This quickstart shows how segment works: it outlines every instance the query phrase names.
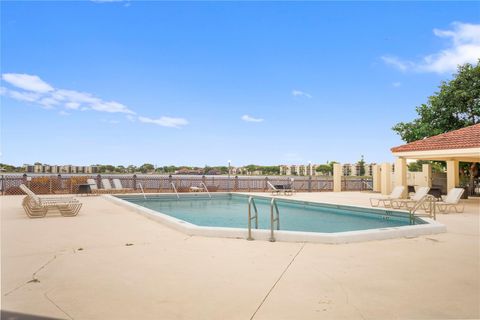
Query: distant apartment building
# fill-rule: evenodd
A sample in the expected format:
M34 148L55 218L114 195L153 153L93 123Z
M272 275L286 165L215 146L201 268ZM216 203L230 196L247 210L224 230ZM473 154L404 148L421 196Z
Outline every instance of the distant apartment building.
M40 164L30 165L26 164L22 167L24 168L24 172L29 173L34 173L39 174L43 173L58 174L75 174L82 173L93 174L98 172L98 166L83 166L61 165L48 165Z
M312 164L308 164L310 165L281 165L280 168L280 175L293 175L302 176L317 175L316 169L318 165Z
M351 164L347 163L342 165L342 172L343 176L361 176L361 167L358 163L356 164ZM364 170L364 176L372 176L373 172L373 167L376 163L371 163L369 164L365 164L363 168Z

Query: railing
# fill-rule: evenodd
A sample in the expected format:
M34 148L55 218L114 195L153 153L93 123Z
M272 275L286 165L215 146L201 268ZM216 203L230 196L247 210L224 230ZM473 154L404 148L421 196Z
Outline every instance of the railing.
M142 185L140 182L138 185L140 188L142 193L145 200L147 199Z
M250 196L248 199L248 235L247 240L254 240L251 233L251 223L252 219L255 219L255 229L258 229L258 211L253 197ZM253 207L255 212L255 216L252 217L252 205Z
M171 184L171 185L177 197L177 199L179 199L179 195L175 185L172 181Z
M102 179L119 179L125 189L131 189L133 193L138 192L140 182L144 193L166 193L172 191L172 183L175 183L177 193L190 192L190 187L201 185L207 186L209 193L216 192L223 192L228 191L227 176L195 176L137 175L107 174L98 175L78 174L48 175L32 174L4 174L0 179L1 195L20 195L24 193L19 189L20 184L24 184L37 194L74 194L78 192L78 185L87 183L87 179L94 179L99 186ZM333 187L333 178L326 176L296 176L293 182L289 176L272 176L268 177L256 176L240 176L231 179L230 192L267 192L269 188L269 183L273 185L290 185L298 192L318 192L331 191ZM346 179L342 184L344 190L352 191L365 189L361 184L361 179Z
M433 217L435 221L436 219L436 208L435 201L436 203L436 198L430 195L426 195L417 202L413 207L409 209L409 212L410 224L415 224L415 217L417 216L421 216L424 214L416 214L417 209L423 209L426 211L426 215L430 217ZM428 201L428 208L426 207L425 206Z
M272 198L270 205L270 226L271 232L269 241L271 242L275 242L274 231L274 227L276 221L276 230L279 230L280 228L279 211L275 198ZM274 210L275 208L276 216L277 217L274 217Z
M207 193L210 199L211 198L212 198L210 193L207 187L203 181L201 184Z

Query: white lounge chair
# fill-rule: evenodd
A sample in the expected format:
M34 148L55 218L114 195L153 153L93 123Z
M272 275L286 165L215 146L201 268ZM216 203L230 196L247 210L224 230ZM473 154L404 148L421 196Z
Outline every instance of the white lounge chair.
M110 180L106 178L104 178L100 181L102 182L103 188L106 192L111 193L114 191L114 190L111 185Z
M22 203L22 205L28 217L33 218L45 217L49 209L56 209L60 212L62 216L76 216L83 205L79 201L72 197L63 197L59 198L53 197L40 197L23 184L21 184L20 189L27 194Z
M464 208L464 205L460 203L460 199L463 194L465 190L462 188L452 188L448 193L444 200L435 203L436 206L439 212L444 213L448 213L448 212L450 208L454 208L455 212L459 213L463 212Z
M391 199L390 201L390 205L392 208L399 209L405 206L406 209L410 209L412 208L427 195L430 189L429 187L420 187L410 199Z
M267 185L271 188L272 194L273 195L279 195L281 191L282 190L278 189L272 184L268 181L267 180Z
M133 189L123 187L121 182L120 179L116 178L112 180L113 182L115 192L116 191L123 192L127 192L132 190Z
M86 180L88 181L86 182L90 185L90 189L93 194L97 194L102 192L102 189L99 189L95 180L91 178L90 178Z
M381 205L379 204L384 204L382 205L387 206L392 203L390 202L395 199L400 199L404 191L405 187L403 186L396 186L392 191L390 195L386 197L376 198L370 198L370 202L372 207L377 207Z

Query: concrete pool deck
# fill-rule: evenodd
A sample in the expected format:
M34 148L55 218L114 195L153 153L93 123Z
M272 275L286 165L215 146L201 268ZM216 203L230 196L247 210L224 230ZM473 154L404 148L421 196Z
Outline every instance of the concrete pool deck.
M2 196L1 201L2 245L2 270L1 274L2 310L62 319L480 319L480 199L467 199L464 213L439 214L436 219L447 226L447 233L417 237L332 245L326 244L274 242L188 236L99 197L78 197L85 204L77 217L67 218L52 213L41 219L28 219L21 206L22 196ZM366 205L371 194L355 192L326 193L300 193L288 198L341 204Z

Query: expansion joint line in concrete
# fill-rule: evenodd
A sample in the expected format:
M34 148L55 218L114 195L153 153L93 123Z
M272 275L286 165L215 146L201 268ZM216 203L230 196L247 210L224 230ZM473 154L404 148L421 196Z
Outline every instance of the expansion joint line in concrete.
M289 263L285 268L273 285L262 300L261 302L255 311L250 318L250 320L252 320L263 305L266 300L277 284L282 278L286 272L292 264L303 249L306 244L305 241L300 248Z
M57 304L48 296L47 292L45 292L44 295L45 298L49 301L60 311L66 315L69 319L73 320L74 318L71 316L65 311Z
M32 275L32 279L26 282L11 290L4 294L4 296L7 296L21 288L26 285L30 283L32 283L39 282L39 281L36 276L38 272L39 272L52 262L57 258L57 255L54 255L51 259L38 268Z

